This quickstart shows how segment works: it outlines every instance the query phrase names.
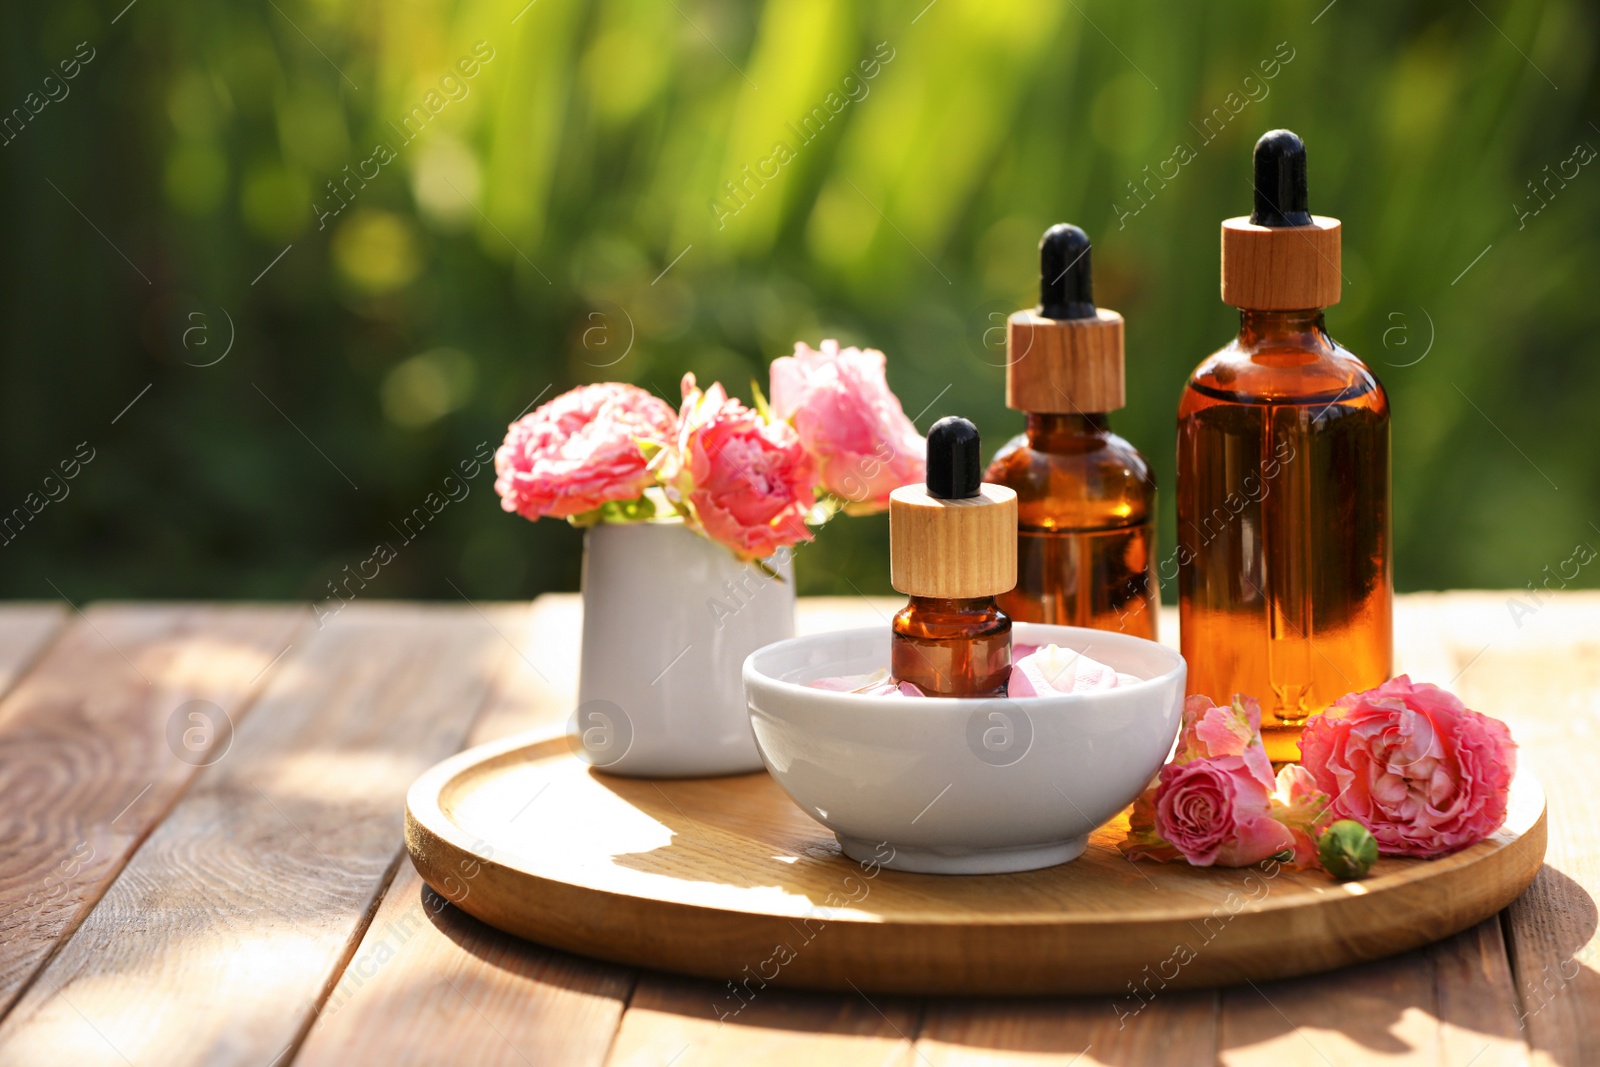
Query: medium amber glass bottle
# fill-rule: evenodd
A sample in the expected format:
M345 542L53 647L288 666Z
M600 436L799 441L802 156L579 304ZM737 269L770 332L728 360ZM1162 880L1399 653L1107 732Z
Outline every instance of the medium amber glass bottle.
M986 472L987 480L1013 489L1018 495L1018 575L1016 588L998 598L1002 611L1019 621L1085 626L1156 639L1160 588L1155 578L1155 484L1146 460L1132 445L1109 429L1108 413L1124 406L1123 320L1117 313L1093 305L1090 241L1080 228L1063 224L1048 229L1040 243L1040 306L1010 316L1007 339L1007 404L1026 414L1026 431L1003 446Z
M926 485L901 486L890 495L891 582L911 599L892 622L892 671L896 681L913 683L931 698L1004 696L1011 669L1011 621L999 608L994 598L1016 583L1016 496L1010 489L981 482L980 440L975 426L965 419L950 416L934 424L928 436Z
M1178 416L1178 545L1181 645L1189 666L1189 691L1223 702L1238 692L1260 700L1267 753L1275 761L1298 760L1300 731L1306 719L1345 693L1379 685L1392 671L1389 408L1383 389L1368 367L1326 333L1322 308L1340 299L1340 222L1308 213L1304 145L1284 129L1266 134L1255 147L1255 212L1223 223L1222 299L1242 312L1239 337L1199 365L1185 388Z

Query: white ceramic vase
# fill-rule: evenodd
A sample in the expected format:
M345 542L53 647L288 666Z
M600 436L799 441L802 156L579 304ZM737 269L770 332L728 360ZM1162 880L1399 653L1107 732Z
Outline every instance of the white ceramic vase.
M770 563L784 580L773 579L754 566L738 563L729 551L675 523L602 524L586 531L582 576L583 624L578 701L568 729L577 755L601 771L636 777L697 777L753 772L764 766L751 730L741 673L743 661L754 650L794 635L795 596L791 561Z

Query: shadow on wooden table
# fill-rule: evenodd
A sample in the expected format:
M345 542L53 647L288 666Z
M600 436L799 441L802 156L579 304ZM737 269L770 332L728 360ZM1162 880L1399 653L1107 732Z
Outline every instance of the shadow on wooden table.
M1600 920L1600 909L1579 883L1546 862L1529 889L1501 914L1514 979L1518 1026L1526 1040L1549 1056L1551 1062L1566 1065L1593 1061L1593 1033L1582 1005L1600 1002L1600 956L1590 944ZM1585 1048L1570 1045L1575 1036Z
M598 986L617 985L625 970L616 965L530 942L492 927L449 902L430 887L423 884L415 887L417 901L434 928L463 952L496 970L576 992L589 992ZM623 994L627 984L624 979L612 992Z
M1501 916L1434 945L1363 965L1296 979L1143 997L1018 1000L928 1000L920 1029L919 1046L947 1053L932 1060L940 1065L980 1060L986 1051L1069 1059L1092 1049L1083 1062L1118 1065L1158 1063L1202 1067L1243 1062L1364 1063L1380 1056L1430 1062L1488 1064L1525 1063L1527 1041L1537 1044L1541 1021L1600 995L1600 971L1586 965L1584 948L1596 930L1597 905L1577 882L1546 864L1534 888L1516 906L1540 905L1546 944L1508 957ZM1550 1048L1553 1063L1577 1067L1581 1059Z
M1592 898L1577 882L1547 864L1541 868L1534 885L1519 901L1543 900L1560 929L1551 931L1551 947L1566 964L1560 985L1537 994L1544 961L1524 958L1512 943L1507 912L1436 944L1360 966L1268 984L1236 986L1221 991L1218 1063L1228 1061L1233 1050L1269 1048L1295 1056L1344 1064L1374 1053L1458 1063L1493 1064L1526 1062L1526 1046L1536 1029L1534 1015L1560 998L1600 994L1600 973L1581 966L1573 957L1593 936L1599 914ZM1577 1061L1556 1056L1552 1061L1577 1067Z

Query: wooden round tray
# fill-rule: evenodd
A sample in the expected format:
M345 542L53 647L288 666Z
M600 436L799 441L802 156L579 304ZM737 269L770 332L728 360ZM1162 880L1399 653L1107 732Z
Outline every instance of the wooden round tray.
M846 859L831 833L796 807L766 773L711 779L656 781L598 775L570 754L566 739L545 736L510 738L459 754L418 778L407 798L406 839L414 864L429 885L484 922L547 945L616 962L704 976L751 991L767 986L935 994L1111 993L1226 984L1320 971L1400 952L1448 936L1498 912L1525 889L1541 865L1546 847L1545 798L1537 781L1525 771L1514 782L1507 825L1491 839L1452 856L1432 861L1383 859L1368 879L1340 885L1320 871L1192 868L1182 864L1131 863L1117 851L1126 817L1096 832L1082 858L1034 872L982 877L906 874Z

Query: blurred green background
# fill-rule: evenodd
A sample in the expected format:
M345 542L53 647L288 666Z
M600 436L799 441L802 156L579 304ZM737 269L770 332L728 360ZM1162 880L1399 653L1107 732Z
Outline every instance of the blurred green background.
M1129 404L1112 422L1153 460L1163 492L1161 538L1171 546L1175 401L1188 371L1237 327L1217 298L1218 220L1249 211L1248 150L1263 130L1288 125L1309 143L1313 210L1344 219L1344 302L1329 313L1330 331L1375 367L1393 399L1396 572L1400 588L1525 587L1600 537L1600 361L1593 341L1600 171L1577 146L1597 145L1596 8L1583 2L1120 4L1104 0L948 0L850 4L834 0L471 0L69 1L10 6L0 20L3 206L2 515L28 509L2 536L4 596L319 597L387 540L398 552L365 592L381 596L516 598L576 586L581 535L559 522L528 523L500 512L487 468L423 525L403 523L529 404L585 381L627 379L675 396L686 369L741 393L796 341L836 337L888 352L890 381L922 428L946 413L972 416L995 448L1022 425L1002 404L1003 314L1034 301L1035 243L1047 224L1073 220L1094 237L1098 301L1127 316ZM888 591L884 518L835 521L802 559L802 592ZM1590 565L1570 585L1600 585Z

